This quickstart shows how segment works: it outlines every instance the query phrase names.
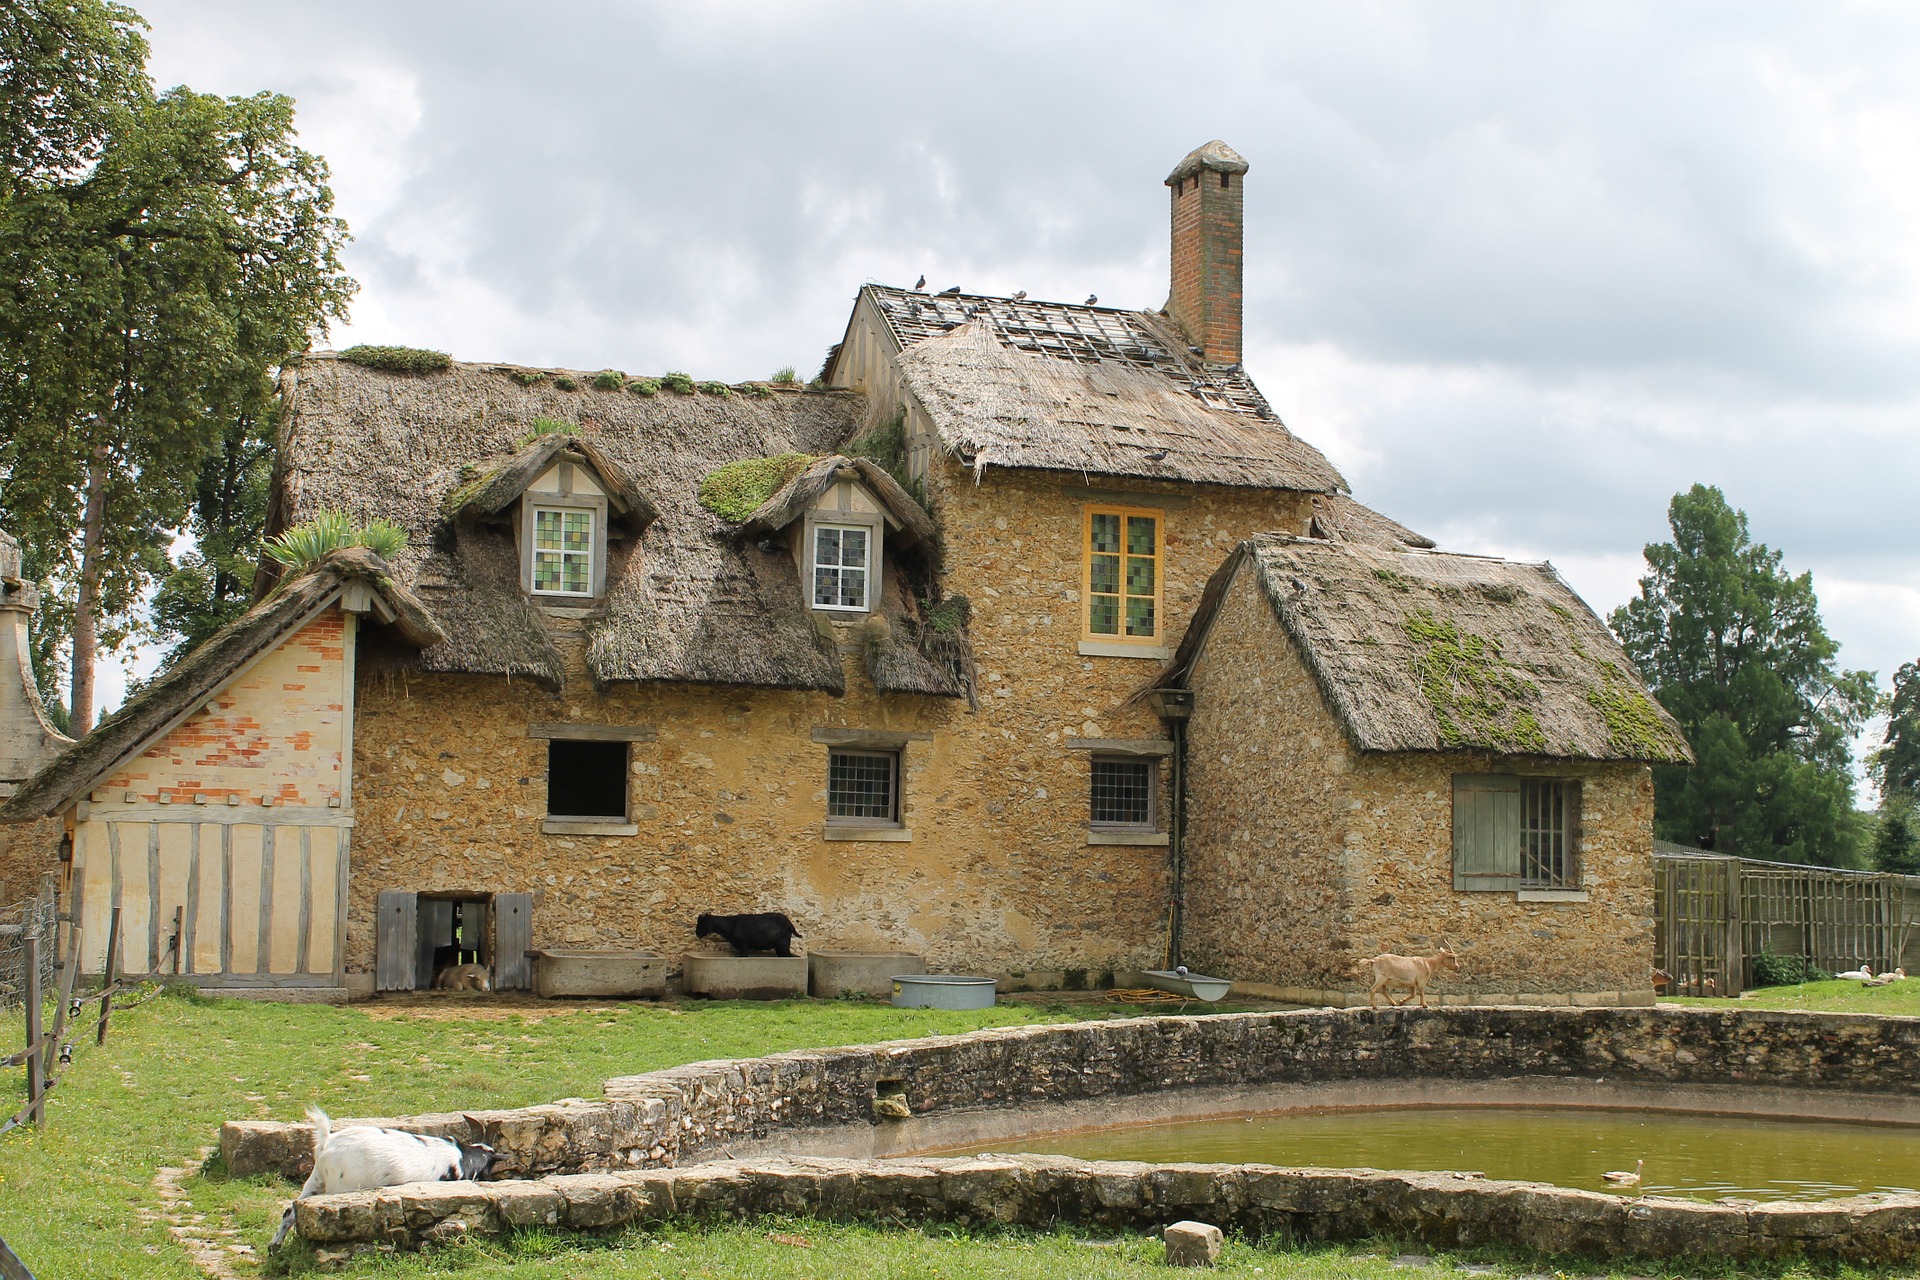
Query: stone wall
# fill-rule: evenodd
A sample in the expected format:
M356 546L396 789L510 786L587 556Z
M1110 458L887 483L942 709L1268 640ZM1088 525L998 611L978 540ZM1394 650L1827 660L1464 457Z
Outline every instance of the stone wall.
M846 654L846 696L709 686L591 686L574 643L563 644L571 675L560 693L504 679L369 672L359 680L348 970L366 974L373 967L375 899L382 889L478 894L532 891L534 946L636 946L671 954L698 947L691 930L698 912L783 910L796 920L808 948L918 951L936 968L1089 983L1161 963L1167 919L1166 847L1095 843L1088 826L1090 759L1071 739L1161 739L1165 729L1147 709L1128 700L1158 661L1080 655L1083 505L1097 499L1074 478L992 469L977 486L971 471L948 462L931 480L942 529L945 591L969 597L981 707L975 713L961 700L875 693L857 652ZM1207 578L1236 542L1259 529L1303 526L1309 510L1303 495L1141 482L1128 504L1166 509L1163 626L1169 641L1183 630ZM631 746L630 810L637 835L546 834L546 742L526 734L537 723L646 726L656 737ZM818 728L904 733L904 840L827 840L824 831L827 747L814 740Z
M1264 1085L1310 1081L1583 1079L1618 1086L1736 1086L1909 1112L1920 1093L1920 1020L1736 1010L1475 1008L1168 1017L983 1031L966 1035L697 1064L608 1082L605 1099L496 1112L434 1116L384 1123L471 1140L483 1136L501 1151L495 1176L545 1181L465 1184L303 1202L297 1222L309 1239L415 1242L449 1216L475 1231L544 1224L581 1228L674 1214L777 1212L838 1216L876 1213L916 1186L927 1217L973 1222L1024 1222L1049 1203L1062 1220L1139 1228L1190 1215L1257 1234L1282 1228L1314 1239L1390 1230L1449 1246L1513 1242L1543 1249L1667 1255L1705 1247L1748 1258L1806 1252L1860 1260L1901 1261L1920 1252L1920 1197L1875 1197L1813 1205L1640 1200L1439 1175L1100 1164L1036 1158L689 1168L672 1175L636 1172L808 1148L823 1131L862 1151L887 1131L891 1150L914 1151L914 1129L966 1111L1028 1109L1083 1099L1142 1099L1224 1088L1253 1103ZM222 1154L232 1174L303 1177L312 1155L308 1126L234 1120L221 1131ZM876 1118L874 1102L883 1095L905 1101L909 1119Z
M1190 788L1186 952L1194 968L1233 975L1258 991L1304 1002L1342 1004L1365 998L1357 962L1382 950L1408 953L1453 946L1463 970L1444 974L1428 998L1461 1002L1651 1003L1648 975L1653 943L1650 773L1641 764L1516 759L1469 752L1379 754L1355 752L1248 568L1229 590L1189 683L1197 698L1189 732ZM1521 901L1515 892L1456 891L1452 879L1452 780L1454 773L1526 773L1580 781L1582 800L1578 890L1555 901Z

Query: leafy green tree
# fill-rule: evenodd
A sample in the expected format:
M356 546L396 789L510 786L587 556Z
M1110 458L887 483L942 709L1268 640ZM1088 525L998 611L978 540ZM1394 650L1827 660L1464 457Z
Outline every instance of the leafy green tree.
M1914 806L1910 800L1899 798L1884 801L1873 833L1870 862L1875 870L1905 874L1920 874L1920 829L1916 829Z
M231 432L265 420L272 407L268 371L344 309L353 287L337 260L346 229L332 214L325 162L295 145L292 101L270 93L227 99L177 89L156 97L146 76L138 16L105 0L31 0L20 19L0 26L10 101L63 103L67 123L11 150L0 205L0 405L8 429L0 447L0 515L31 549L49 601L38 622L43 676L63 646L45 634L64 626L72 724L91 727L95 657L127 641L138 623L136 607L151 584L168 573L171 536L199 512L203 473L218 462ZM215 568L206 599L215 612L231 605L234 546L210 545L199 555ZM182 589L170 597L167 623L180 635L209 631ZM91 55L71 74L70 60L45 53L82 36Z
M1650 573L1640 580L1640 595L1613 613L1610 623L1664 705L1677 718L1697 756L1693 768L1656 768L1656 829L1662 838L1697 847L1777 860L1853 866L1859 859L1863 824L1854 814L1850 740L1875 706L1873 673L1839 669L1836 643L1824 629L1810 575L1791 576L1781 567L1781 554L1751 540L1746 514L1732 509L1719 489L1699 484L1673 498L1668 513L1673 540L1644 548Z
M1869 765L1884 798L1904 798L1910 801L1920 801L1920 663L1909 662L1902 665L1895 674L1891 693L1882 707L1888 718L1882 747L1873 753Z
M150 609L156 633L176 640L166 661L176 661L249 608L269 498L274 454L273 416L244 412L226 421L215 450L206 457L194 488L188 526L195 546L180 556L155 593Z

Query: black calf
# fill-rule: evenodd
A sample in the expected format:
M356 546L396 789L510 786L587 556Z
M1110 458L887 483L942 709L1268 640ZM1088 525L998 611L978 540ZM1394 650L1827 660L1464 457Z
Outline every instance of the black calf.
M792 956L790 941L800 933L787 916L779 911L729 915L699 914L696 923L696 936L702 938L716 934L742 956L755 951L772 951L781 956Z

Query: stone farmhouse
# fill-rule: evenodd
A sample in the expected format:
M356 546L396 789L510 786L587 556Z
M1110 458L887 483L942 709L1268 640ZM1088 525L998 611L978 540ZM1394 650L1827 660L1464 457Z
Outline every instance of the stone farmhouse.
M0 819L54 821L65 842L16 841L12 862L59 863L84 930L87 969L103 964L108 910L121 906L131 968L178 952L196 982L332 997L420 987L456 953L490 965L501 988L526 986L530 947L692 948L696 913L784 910L813 949L922 951L936 969L996 974L1014 985L1094 985L1179 959L1269 993L1340 1003L1365 997L1356 962L1378 950L1454 945L1467 964L1443 989L1453 998L1645 1003L1652 934L1650 762L1685 760L1687 747L1604 627L1549 567L1454 555L1354 501L1335 466L1283 424L1241 365L1243 159L1219 141L1189 154L1170 175L1173 287L1165 309L1145 311L867 285L815 384L715 385L486 363L395 373L320 352L289 364L270 533L332 510L403 525L410 540L389 562L355 549L285 582L263 570L257 607L153 683L19 786Z

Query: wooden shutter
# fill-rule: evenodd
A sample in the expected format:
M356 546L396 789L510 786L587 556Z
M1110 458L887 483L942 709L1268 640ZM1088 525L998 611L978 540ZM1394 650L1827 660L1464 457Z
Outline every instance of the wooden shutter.
M433 990L440 966L436 963L441 948L452 944L454 902L449 899L431 898L419 902L416 914L416 989Z
M416 989L417 945L417 893L405 891L381 891L378 896L376 944L376 991L404 991Z
M498 893L493 897L493 985L495 990L522 990L531 988L531 963L527 953L531 948L531 895L524 893Z
M1453 823L1454 889L1478 891L1508 891L1520 888L1521 856L1520 819L1520 780L1515 776L1459 774L1453 778Z

